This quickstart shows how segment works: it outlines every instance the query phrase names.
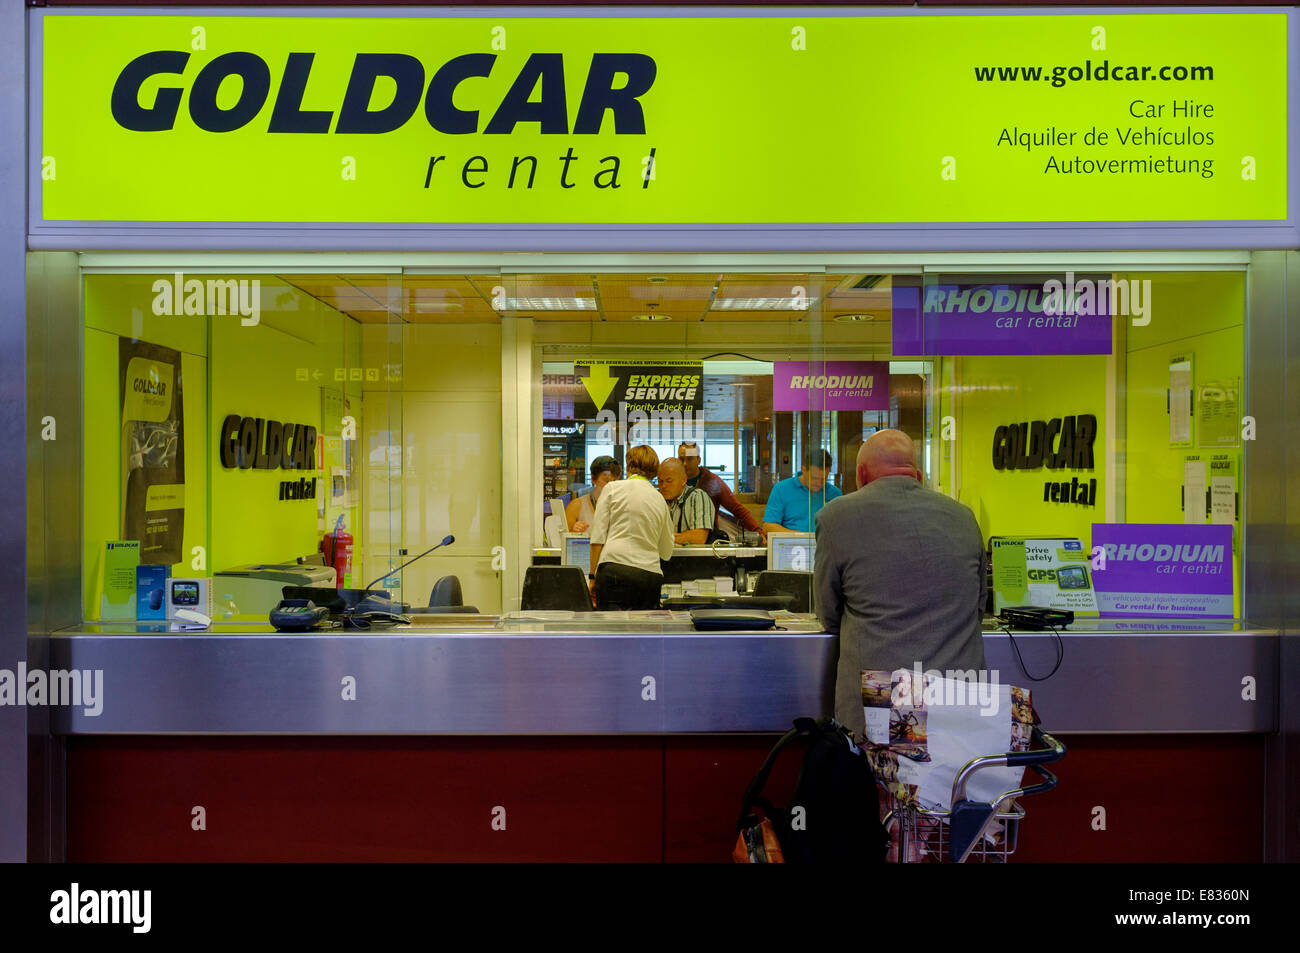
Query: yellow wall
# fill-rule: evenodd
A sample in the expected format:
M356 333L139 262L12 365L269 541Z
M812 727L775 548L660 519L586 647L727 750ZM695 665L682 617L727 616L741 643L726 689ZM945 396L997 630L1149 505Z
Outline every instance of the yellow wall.
M221 464L217 450L222 422L230 414L274 419L321 429L321 397L319 385L294 380L298 366L314 367L318 362L299 355L316 349L265 324L249 327L221 320L213 321L211 359L214 370L208 436L213 455L211 502L213 529L210 568L216 571L262 562L281 562L316 550L319 539L316 500L280 501L279 486L282 481L324 476L312 463L312 470L228 469Z
M152 313L151 276L88 276L85 280L83 479L83 604L87 619L99 618L104 542L122 538L121 462L121 406L119 372L119 336L127 336L179 350L182 354L182 393L185 442L185 513L182 553L190 553L195 546L206 546L209 534L206 503L208 487L207 396L207 334L204 320L157 316ZM188 561L172 566L172 575L193 575Z
M421 560L399 574L401 599L412 605L425 605L435 580L448 573L460 577L465 602L487 612L501 611L500 577L493 567L493 548L502 545L501 326L494 323L458 324L406 324L395 337L393 328L369 325L363 329L363 361L368 367L398 360L403 370L399 393L368 384L365 391L366 431L361 443L367 469L366 531L358 542L367 581L425 550L450 532L457 542ZM392 472L385 472L377 450L400 437L401 462Z
M1171 358L1192 354L1194 387L1210 382L1243 378L1245 287L1244 275L1238 272L1202 273L1126 274L1116 278L1151 279L1152 309L1148 326L1127 326L1126 485L1126 523L1183 523L1180 492L1184 477L1184 457L1189 454L1228 453L1238 456L1238 492L1241 488L1240 448L1217 450L1170 446L1166 396ZM1240 532L1234 534L1235 582L1238 615L1240 611ZM1199 445L1200 436L1193 407L1193 442Z
M940 418L953 411L958 421L959 498L974 510L985 535L1071 535L1091 543L1091 523L1116 518L1105 510L1106 356L1064 356L1045 358L1015 356L944 359L940 362ZM1151 280L1151 321L1143 327L1120 321L1120 347L1124 348L1124 435L1115 464L1124 478L1123 521L1130 523L1182 523L1181 495L1184 456L1191 453L1229 452L1240 456L1240 450L1170 446L1166 396L1171 358L1192 353L1194 362L1194 384L1243 379L1244 275L1234 272L1187 273L1115 274L1115 279ZM996 471L992 464L992 437L998 425L1089 412L1099 418L1092 473L1068 470ZM1074 477L1098 479L1097 507L1042 502L1042 483ZM1240 615L1240 535L1235 539L1237 611ZM953 474L942 474L941 488L951 492ZM1194 413L1193 442L1200 444Z
M182 351L185 448L186 502L183 553L205 547L205 570L197 572L189 559L172 567L172 575L205 575L242 564L289 560L316 550L321 534L316 500L279 501L279 482L304 476L326 478L329 472L228 470L221 466L216 442L221 423L229 413L314 425L322 435L339 435L343 420L322 420L322 392L329 389L348 402L360 429L361 381L335 381L335 368L357 368L360 357L360 333L356 322L270 276L260 276L262 313L259 324L245 327L237 316L153 316L153 275L93 275L85 277L84 506L83 596L87 619L98 617L104 542L121 536L119 337L128 336ZM356 533L356 510L346 513L347 525ZM340 510L329 508L325 515L331 527ZM300 380L300 367L307 370L307 380ZM320 484L317 493L327 493L327 483Z
M1169 419L1166 402L1171 358L1193 354L1195 384L1243 377L1244 276L1239 273L1137 274L1117 276L1138 279L1152 279L1153 311L1149 326L1127 328L1127 522L1183 522L1179 491L1183 482L1183 457L1199 449L1169 446ZM1199 440L1194 421L1193 440Z

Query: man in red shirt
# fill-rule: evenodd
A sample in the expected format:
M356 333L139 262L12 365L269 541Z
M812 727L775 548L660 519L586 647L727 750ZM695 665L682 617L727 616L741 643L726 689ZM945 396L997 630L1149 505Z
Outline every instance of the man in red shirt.
M700 466L701 458L700 451L696 442L690 441L679 444L678 455L686 471L688 486L702 488L713 501L715 508L715 529L717 522L717 514L725 509L746 530L759 533L765 540L766 536L761 525L745 507L737 501L731 490L723 480L711 471Z

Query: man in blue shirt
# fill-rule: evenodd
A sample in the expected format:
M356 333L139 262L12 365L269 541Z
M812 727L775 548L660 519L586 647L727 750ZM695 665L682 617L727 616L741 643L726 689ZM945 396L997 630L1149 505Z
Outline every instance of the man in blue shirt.
M836 486L826 484L832 462L830 454L825 449L812 449L805 452L802 472L797 476L778 482L770 493L763 516L765 532L780 532L785 531L810 532L815 524L816 515L827 502L843 494Z

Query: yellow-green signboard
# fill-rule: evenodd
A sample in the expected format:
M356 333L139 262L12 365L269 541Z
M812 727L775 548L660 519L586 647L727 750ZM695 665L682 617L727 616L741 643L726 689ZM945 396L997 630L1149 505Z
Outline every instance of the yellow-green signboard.
M1287 55L1285 13L1111 14L1088 15L619 17L602 18L221 16L204 13L132 16L52 15L42 18L40 210L45 221L329 222L334 223L867 223L1286 220Z

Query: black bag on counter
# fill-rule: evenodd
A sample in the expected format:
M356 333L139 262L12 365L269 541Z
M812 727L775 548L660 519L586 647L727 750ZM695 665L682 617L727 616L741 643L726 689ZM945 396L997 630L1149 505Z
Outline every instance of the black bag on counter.
M853 743L848 730L831 718L817 719L801 718L794 720L794 727L777 742L745 792L737 828L740 844L745 843L747 830L752 841L763 820L754 814L754 808L760 806L773 827L786 863L812 864L831 863L882 863L890 840L879 820L877 789L874 774L866 757ZM761 794L778 754L799 735L808 735L808 745L790 805L777 809ZM762 863L764 858L749 852L749 859Z

